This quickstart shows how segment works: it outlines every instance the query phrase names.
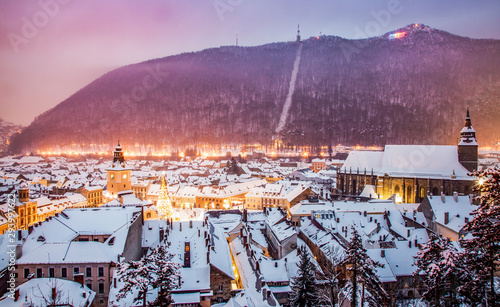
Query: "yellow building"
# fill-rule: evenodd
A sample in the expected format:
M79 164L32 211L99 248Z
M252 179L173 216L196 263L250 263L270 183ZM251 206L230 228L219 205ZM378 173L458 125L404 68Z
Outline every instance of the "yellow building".
M317 173L318 172L326 168L326 161L327 160L323 159L316 158L312 160L311 170L312 170Z
M103 203L103 188L98 186L86 186L81 189L81 193L87 200L87 206L90 207L98 207L102 205Z
M17 201L15 210L18 215L18 229L26 229L30 226L37 222L37 201L32 202L29 198L29 189L27 185L23 184L19 189L18 193L19 197L18 203Z
M126 167L124 157L119 141L114 153L113 162L111 167L106 169L107 173L107 191L110 197L115 198L119 192L123 191L132 190L131 183L131 169Z

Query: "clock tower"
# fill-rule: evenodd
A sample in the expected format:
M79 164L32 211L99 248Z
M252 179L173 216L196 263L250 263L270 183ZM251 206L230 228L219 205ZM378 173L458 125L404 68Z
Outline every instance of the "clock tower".
M111 167L106 169L107 173L107 190L110 195L114 198L116 197L118 192L131 190L131 168L127 168L125 164L124 156L123 151L118 140L118 144L114 152L113 161Z

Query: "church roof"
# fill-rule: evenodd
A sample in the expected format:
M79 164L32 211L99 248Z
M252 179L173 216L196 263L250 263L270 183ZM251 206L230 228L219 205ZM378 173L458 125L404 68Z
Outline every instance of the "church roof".
M354 151L350 153L341 171L351 172L355 173L359 169L359 173L364 173L365 169L367 174L373 169L374 175L382 176L387 175L395 177L406 177L451 178L464 180L473 179L467 175L468 171L458 160L458 152L456 146L429 145L386 145L383 152L367 151Z

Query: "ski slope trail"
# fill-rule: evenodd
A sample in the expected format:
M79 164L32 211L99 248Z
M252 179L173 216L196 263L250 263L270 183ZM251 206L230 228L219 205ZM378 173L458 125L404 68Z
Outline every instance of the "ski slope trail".
M284 104L283 108L278 125L276 129L276 134L282 131L285 125L289 114L289 110L291 106L292 102L292 97L295 90L295 85L301 57L302 44L300 44L298 48L294 64L290 81L289 86L289 91Z

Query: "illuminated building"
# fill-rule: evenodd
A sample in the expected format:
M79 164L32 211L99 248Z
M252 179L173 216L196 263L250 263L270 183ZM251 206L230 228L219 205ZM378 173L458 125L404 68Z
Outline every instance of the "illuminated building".
M467 174L477 166L477 143L475 137L475 132L471 125L469 113L468 111L465 126L461 131L461 138L458 146L426 145L386 145L384 151L352 151L337 175L337 188L340 194L348 196L359 196L364 191L365 187L371 191L366 197L387 199L393 197L396 202L419 203L423 201L427 195L452 195L456 192L462 195L471 194L476 179Z
M18 194L19 198L17 203L16 201L16 206L15 210L18 216L18 229L26 229L30 226L37 222L37 201L30 201L29 194L29 189L27 185L23 184L19 189Z
M114 153L113 161L111 167L106 169L107 173L107 191L112 198L116 197L118 192L131 190L131 169L125 166L124 157L119 141Z

